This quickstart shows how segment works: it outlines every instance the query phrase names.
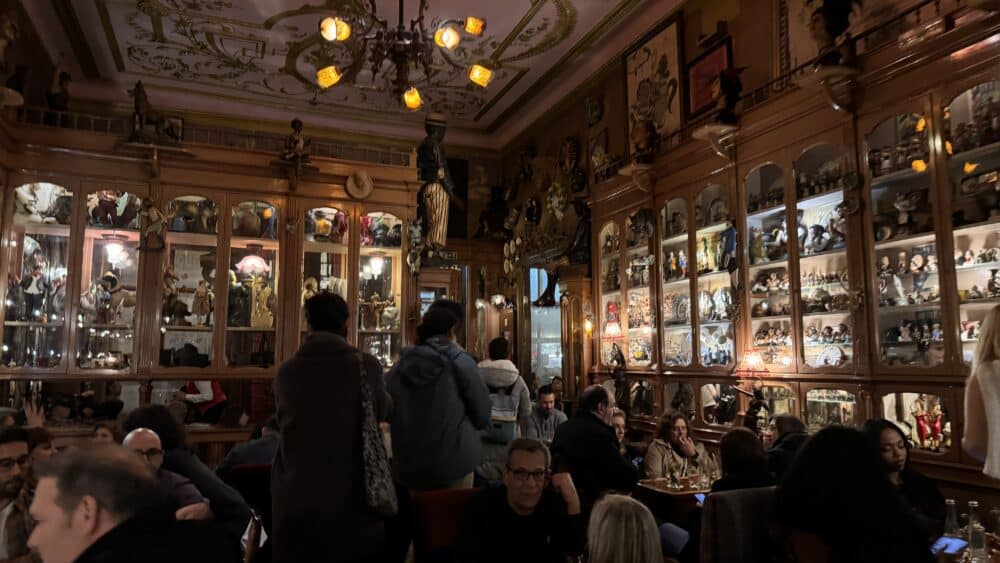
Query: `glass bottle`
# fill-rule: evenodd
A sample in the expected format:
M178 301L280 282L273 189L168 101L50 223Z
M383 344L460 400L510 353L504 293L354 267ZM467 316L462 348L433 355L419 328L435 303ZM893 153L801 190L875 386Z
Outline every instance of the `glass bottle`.
M978 557L984 559L986 558L987 554L985 536L985 530L980 520L978 513L978 501L969 501L968 505L969 513L968 533L969 555L974 558Z
M1000 507L995 506L990 510L989 515L989 519L987 523L988 529L991 532L995 534L1000 534Z
M944 536L959 537L960 533L958 522L957 509L955 499L946 499L945 503L946 509L946 514L944 526Z

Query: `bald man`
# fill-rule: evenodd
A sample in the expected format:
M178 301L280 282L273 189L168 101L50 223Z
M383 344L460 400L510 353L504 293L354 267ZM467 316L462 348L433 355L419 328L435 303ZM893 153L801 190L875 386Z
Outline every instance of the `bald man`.
M181 475L162 468L163 458L163 451L160 437L152 430L145 428L137 428L128 434L122 442L125 447L138 453L154 471L161 488L174 505L177 520L196 520L213 518L207 501L193 483Z

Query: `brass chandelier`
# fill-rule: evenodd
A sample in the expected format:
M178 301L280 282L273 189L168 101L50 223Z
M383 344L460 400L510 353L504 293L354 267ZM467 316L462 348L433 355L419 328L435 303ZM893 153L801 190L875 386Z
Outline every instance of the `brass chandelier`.
M323 40L329 42L348 42L355 36L360 38L360 65L369 65L373 77L378 75L387 59L394 65L395 74L392 80L392 93L409 110L418 110L423 104L420 92L410 78L411 67L422 67L425 75L429 79L433 61L434 47L453 51L462 40L463 33L472 36L481 36L487 24L483 19L470 16L462 20L444 20L431 32L426 29L424 24L427 0L421 0L417 18L410 21L408 28L404 23L404 0L398 0L398 25L392 28L386 19L378 18L376 0L369 0L368 13L361 17L352 18L335 15L324 17L319 23L319 32ZM344 76L344 70L333 63L317 69L317 84L325 90L338 84ZM484 88L488 86L494 74L488 63L472 64L468 69L467 76L472 83Z

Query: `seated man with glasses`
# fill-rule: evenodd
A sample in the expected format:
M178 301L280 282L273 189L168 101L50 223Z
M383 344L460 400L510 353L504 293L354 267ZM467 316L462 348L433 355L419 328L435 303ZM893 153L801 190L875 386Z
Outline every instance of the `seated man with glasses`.
M178 520L201 520L213 518L207 501L201 493L190 480L178 474L162 468L163 460L163 451L160 438L154 431L146 428L137 428L128 434L123 441L123 445L139 454L154 470L160 487L173 504L176 511L175 515Z
M518 438L509 445L503 475L503 485L482 490L472 497L461 520L456 560L465 563L477 563L523 561L564 563L568 555L582 554L586 539L586 524L581 513L580 501L572 479L568 473L548 474L551 461L549 450L540 442L529 438Z
M29 460L28 435L25 429L18 427L9 427L0 431L0 561L35 562L27 545L32 523L28 512L30 502L25 494L25 480Z

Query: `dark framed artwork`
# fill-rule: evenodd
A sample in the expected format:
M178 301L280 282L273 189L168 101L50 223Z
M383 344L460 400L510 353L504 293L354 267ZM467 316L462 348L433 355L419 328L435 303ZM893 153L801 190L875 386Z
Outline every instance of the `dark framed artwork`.
M725 40L710 48L691 63L687 71L688 97L688 117L694 117L700 115L713 107L715 102L712 91L712 86L719 76L720 72L730 67L732 62L732 47L731 38L727 37Z
M630 138L635 127L645 121L651 121L659 135L667 135L681 128L683 124L683 62L681 20L678 13L666 20L652 32L640 40L636 47L626 54L625 59L629 133Z
M607 150L608 148L608 130L605 128L587 141L587 163L588 177L592 185L597 183L595 175L598 170L608 162Z

